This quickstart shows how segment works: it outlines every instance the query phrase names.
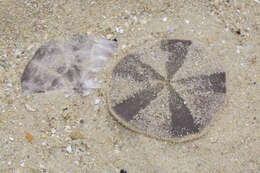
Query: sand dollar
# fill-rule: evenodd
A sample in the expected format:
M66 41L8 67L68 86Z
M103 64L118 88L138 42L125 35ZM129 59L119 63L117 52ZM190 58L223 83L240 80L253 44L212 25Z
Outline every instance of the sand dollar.
M215 58L209 55L201 45L196 44L189 40L172 39L170 40L162 40L157 42L149 41L143 46L137 50L123 57L114 67L111 73L108 94L108 101L110 112L125 126L135 131L157 138L174 141L183 141L195 138L201 136L225 101L226 91L226 76L224 71Z

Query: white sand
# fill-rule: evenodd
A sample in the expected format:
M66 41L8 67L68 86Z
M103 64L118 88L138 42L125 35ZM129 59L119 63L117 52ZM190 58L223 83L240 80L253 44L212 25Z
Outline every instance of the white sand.
M129 1L72 1L58 0L54 1L44 0L37 1L29 0L20 1L10 0L0 0L0 153L0 172L28 173L32 172L63 173L85 172L96 173L119 173L122 168L129 173L182 173L199 172L260 173L260 96L259 92L260 72L259 62L260 54L260 0L215 0L159 1L155 0L150 2ZM227 103L205 136L193 141L175 144L150 138L131 131L120 125L108 112L105 94L108 72L117 60L140 45L147 39L180 38L200 41L211 54L219 59L227 74ZM20 80L23 69L40 45L52 39L69 37L75 34L93 34L110 38L117 38L119 45L116 54L100 74L100 79L103 83L102 89L94 90L89 96L83 97L77 95L67 98L61 93L37 94L26 97L21 96ZM76 136L76 140L71 139L70 134L75 131ZM100 104L94 105L95 99L100 99ZM33 138L30 143L30 134Z

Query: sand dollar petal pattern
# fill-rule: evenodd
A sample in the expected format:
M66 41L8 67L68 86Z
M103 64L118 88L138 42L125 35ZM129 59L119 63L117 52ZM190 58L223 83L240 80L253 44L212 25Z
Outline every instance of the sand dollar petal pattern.
M156 42L149 42L137 51L122 58L115 66L112 70L108 93L108 100L110 112L124 125L133 130L156 138L174 141L183 141L195 138L201 136L217 112L223 105L225 101L226 89L226 75L222 68L213 57L209 56L204 52L202 47L189 40L173 39L171 40L163 40Z

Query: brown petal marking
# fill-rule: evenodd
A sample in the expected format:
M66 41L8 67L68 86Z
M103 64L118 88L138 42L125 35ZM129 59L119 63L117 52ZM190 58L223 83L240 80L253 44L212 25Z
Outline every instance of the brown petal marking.
M172 135L175 136L179 137L184 136L190 134L198 133L199 131L198 127L194 124L194 121L191 113L187 106L184 103L184 101L180 96L172 87L168 87L170 91L169 100L169 108L172 115Z
M220 73L216 73L209 76L209 79L211 83L211 87L215 93L216 92L226 93L226 89L225 85L226 81L226 76L224 72Z
M216 93L226 93L226 89L225 85L226 79L225 72L220 72L222 73L216 73L209 75L202 75L195 77L190 77L186 79L182 79L175 82L181 83L187 86L189 86L189 84L191 84L195 86L192 90L198 90L204 92L210 91L211 90Z
M128 55L122 60L120 62L114 69L113 72L113 76L118 75L122 77L131 76L135 81L140 82L148 80L149 78L157 80L164 80L164 77L163 77L158 73L150 66L140 61L139 56L140 55L129 54L131 55Z
M139 92L128 98L121 103L118 104L113 107L113 109L117 115L118 114L123 120L127 121L131 121L129 120L133 119L133 116L137 115L139 111L143 109L150 104L150 102L156 98L158 93L163 89L164 85L163 84L159 84L154 87L150 87Z
M161 43L161 48L162 50L170 52L168 59L167 63L166 61L167 79L172 79L173 76L178 70L182 65L184 63L184 59L185 59L188 52L188 48L192 43L191 41L187 40L162 40Z

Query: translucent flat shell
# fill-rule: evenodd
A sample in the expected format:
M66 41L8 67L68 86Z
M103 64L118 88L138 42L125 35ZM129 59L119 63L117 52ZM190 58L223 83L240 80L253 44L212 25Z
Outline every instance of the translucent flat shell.
M21 79L21 86L23 95L27 95L33 93L42 93L57 90L64 90L68 94L75 92L83 93L83 94L92 88L99 88L100 86L96 78L97 72L103 68L108 58L112 57L114 50L116 46L116 42L107 40L93 36L88 36L78 35L67 41L61 43L54 41L49 42L40 47L26 66Z

